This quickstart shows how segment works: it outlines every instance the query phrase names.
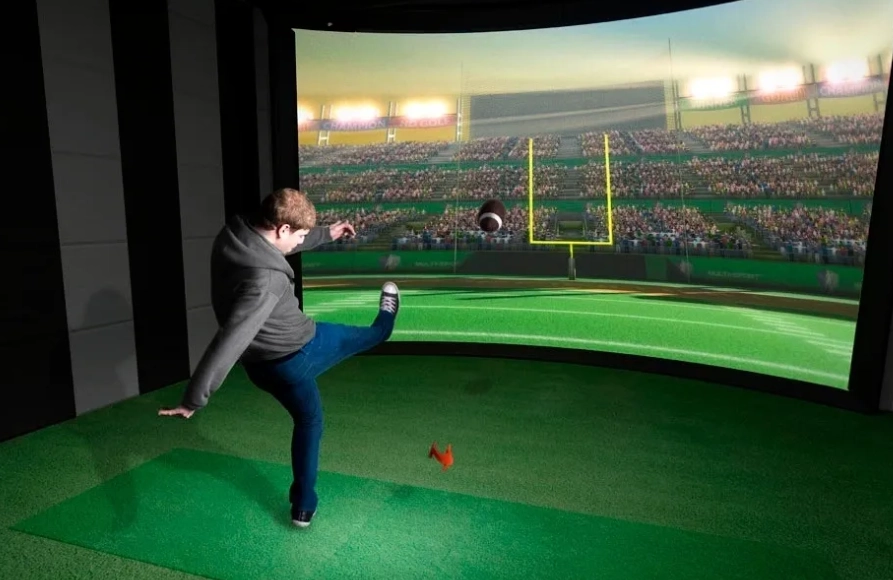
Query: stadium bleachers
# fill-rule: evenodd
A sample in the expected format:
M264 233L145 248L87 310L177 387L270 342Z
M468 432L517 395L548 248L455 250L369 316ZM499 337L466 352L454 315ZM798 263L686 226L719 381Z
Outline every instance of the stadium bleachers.
M569 135L534 135L534 194L536 201L535 238L548 241L558 229L557 210L548 204L558 200L589 201L589 207L578 216L588 240L607 240L604 134L609 134L612 197L634 203L613 208L615 252L685 252L744 257L761 247L785 259L818 259L831 262L859 263L864 255L870 205L854 214L835 207L816 206L817 200L867 200L873 195L879 153L871 148L879 143L883 117L879 113L841 117L828 117L774 124L720 125L693 128L678 132L655 130L608 130ZM375 242L394 248L432 249L459 246L480 249L518 248L527 242L528 137L489 137L455 144L403 142L357 146L300 147L301 186L320 206L320 220L350 219L359 226L357 239L333 248L358 247ZM492 196L504 199L511 208L504 228L494 236L481 233L473 222L477 203ZM705 214L698 209L671 204L672 200L712 200L726 200L724 211ZM430 214L410 209L388 209L387 204L446 202L444 213ZM327 204L362 204L354 213L326 209ZM781 201L804 200L810 207L776 206ZM576 159L558 151L578 151Z

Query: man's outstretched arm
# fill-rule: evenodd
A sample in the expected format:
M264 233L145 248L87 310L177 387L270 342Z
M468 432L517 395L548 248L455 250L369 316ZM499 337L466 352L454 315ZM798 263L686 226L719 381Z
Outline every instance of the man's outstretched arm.
M352 225L346 221L339 221L329 226L317 226L311 229L309 233L305 237L304 242L296 246L289 254L290 255L299 252L311 250L323 244L337 240L345 236L355 236L356 234Z
M262 287L254 286L244 289L238 298L232 314L226 322L217 332L205 352L187 386L180 404L180 408L193 412L206 406L210 397L221 385L226 377L258 332L278 302L279 297ZM181 414L175 409L160 414Z
M310 229L309 233L305 237L303 242L295 247L289 254L290 255L298 252L309 251L323 244L333 241L330 228L329 226L317 226Z

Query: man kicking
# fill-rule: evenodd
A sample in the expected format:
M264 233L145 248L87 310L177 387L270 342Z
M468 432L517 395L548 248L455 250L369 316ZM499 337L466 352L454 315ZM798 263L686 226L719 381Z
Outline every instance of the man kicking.
M317 508L318 498L315 490L320 444L323 428L322 408L316 378L346 358L369 349L387 340L392 333L399 305L399 291L393 282L384 283L381 291L378 314L370 326L365 327L316 322L304 315L294 291L294 272L284 256L299 251L307 251L323 243L356 234L348 222L339 222L330 226L316 226L316 209L304 193L293 189L279 189L264 199L256 216L235 216L220 232L214 242L211 259L211 282L212 304L220 328L207 348L187 386L179 407L159 410L160 415L189 417L205 406L236 363L241 361L253 383L276 398L293 417L294 427L291 447L293 476L290 495L292 521L299 527L309 526Z

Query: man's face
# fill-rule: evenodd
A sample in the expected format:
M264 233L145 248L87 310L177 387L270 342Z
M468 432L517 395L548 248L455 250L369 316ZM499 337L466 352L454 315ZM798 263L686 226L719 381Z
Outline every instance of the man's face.
M309 229L302 229L296 230L287 225L283 225L278 228L276 232L275 246L281 251L286 254L292 252L296 247L304 242L305 236L309 233Z

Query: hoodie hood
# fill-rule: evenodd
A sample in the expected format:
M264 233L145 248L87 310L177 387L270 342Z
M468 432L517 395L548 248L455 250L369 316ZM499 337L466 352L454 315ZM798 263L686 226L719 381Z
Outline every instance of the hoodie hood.
M267 269L279 271L285 273L290 279L294 280L294 271L286 259L285 255L251 226L244 216L237 215L230 219L219 235L217 240L219 256L230 266L237 268Z

